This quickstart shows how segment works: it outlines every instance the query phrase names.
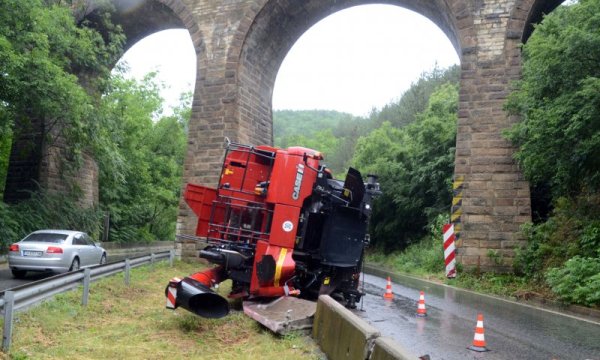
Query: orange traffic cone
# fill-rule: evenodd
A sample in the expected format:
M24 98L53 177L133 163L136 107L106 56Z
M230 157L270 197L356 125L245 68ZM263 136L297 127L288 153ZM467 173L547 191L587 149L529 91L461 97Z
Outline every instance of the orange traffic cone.
M386 299L393 299L394 297L391 286L391 280L389 276L388 275L387 280L386 291L383 296Z
M476 327L472 346L468 347L468 349L473 350L479 352L483 352L490 351L486 348L486 344L484 336L483 318L483 314L478 314Z
M427 316L426 311L424 296L424 292L420 290L420 294L417 311L417 316L422 317L423 317Z

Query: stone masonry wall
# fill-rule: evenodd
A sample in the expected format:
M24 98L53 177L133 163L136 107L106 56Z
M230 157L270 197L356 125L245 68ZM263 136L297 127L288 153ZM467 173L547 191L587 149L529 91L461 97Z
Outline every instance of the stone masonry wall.
M503 109L512 82L520 77L520 52L517 39L508 39L506 33L515 1L481 1L472 7L473 27L467 38L471 46L463 50L455 171L455 175L464 175L465 181L462 214L463 231L458 242L458 261L467 267L476 267L486 270L509 271L514 257L514 248L523 245L523 238L519 231L520 225L531 220L529 185L513 159L514 148L502 135L502 131L518 120L509 118Z
M83 208L92 207L98 204L98 168L94 159L87 153L82 154L83 158L80 165L76 166L73 158L68 155L68 144L57 133L56 127L51 133L46 132L43 122L36 121L26 128L21 127L20 131L15 132L16 136L13 144L7 178L7 185L5 191L5 202L17 202L29 198L29 191L36 191L40 187L52 194L77 194L80 198L79 203Z
M44 152L40 166L40 186L52 194L77 194L79 197L79 204L84 208L95 207L99 202L98 182L99 170L94 158L87 153L83 153L81 162L79 166L75 166L67 154L64 143L59 145L44 146Z

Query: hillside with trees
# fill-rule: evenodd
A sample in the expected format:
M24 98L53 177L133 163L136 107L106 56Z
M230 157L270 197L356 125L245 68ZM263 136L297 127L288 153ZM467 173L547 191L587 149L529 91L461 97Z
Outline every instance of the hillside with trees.
M274 145L283 148L291 146L303 146L321 151L326 156L326 163L335 174L341 174L348 168L355 142L360 135L366 133L367 120L350 114L327 110L279 110L273 112L273 123Z
M440 86L447 83L458 83L460 69L457 65L448 69L435 68L428 72L422 74L398 99L387 104L381 109L373 109L367 118L357 117L350 114L327 110L278 110L273 112L273 129L275 145L284 148L290 146L300 145L319 150L325 154L327 164L339 178L344 176L346 171L352 164L352 158L356 145L357 140L382 126L387 121L393 127L398 129L414 122L419 114L427 109L430 95Z
M362 173L371 173L379 176L383 194L374 205L371 234L374 245L386 251L404 249L407 245L419 241L425 234L426 228L439 215L448 213L452 197L451 190L451 183L454 167L454 155L458 98L458 84L449 82L438 87L429 97L425 110L414 114L414 120L406 126L399 128L386 121L379 127L358 140L352 162Z

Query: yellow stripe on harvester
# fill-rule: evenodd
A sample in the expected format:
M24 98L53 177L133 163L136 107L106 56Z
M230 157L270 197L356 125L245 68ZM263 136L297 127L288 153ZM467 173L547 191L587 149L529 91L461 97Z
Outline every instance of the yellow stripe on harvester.
M284 262L287 252L287 248L281 248L281 252L280 253L277 261L276 266L274 281L274 286L277 287L279 286L280 276L281 278L281 273Z

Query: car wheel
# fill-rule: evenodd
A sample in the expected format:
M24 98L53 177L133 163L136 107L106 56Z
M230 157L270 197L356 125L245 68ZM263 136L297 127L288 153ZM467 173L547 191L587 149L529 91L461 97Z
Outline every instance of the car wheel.
M107 262L107 258L106 254L102 254L102 256L100 260L100 264L103 265L101 264L106 264Z
M78 258L74 258L70 268L69 267L69 271L76 271L80 269L80 263Z
M20 270L12 269L11 271L14 278L21 279L25 277L27 271L25 270Z

